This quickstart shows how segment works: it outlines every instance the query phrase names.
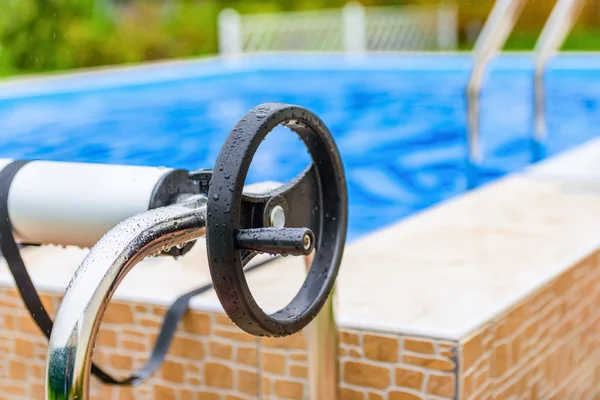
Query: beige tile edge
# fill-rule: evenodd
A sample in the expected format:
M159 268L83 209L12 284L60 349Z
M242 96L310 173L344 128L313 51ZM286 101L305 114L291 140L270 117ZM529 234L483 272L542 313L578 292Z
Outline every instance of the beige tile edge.
M595 168L589 163L600 165L600 137L580 145L570 150L528 167L521 175L534 180L551 181L578 184L582 184L600 187L600 168ZM490 323L508 312L517 305L549 285L563 273L600 250L600 237L583 249L564 260L551 266L545 274L540 277L537 283L519 291L505 301L500 303L491 311L489 315L462 332L456 332L453 339L463 343L467 341L480 330Z
M468 340L481 329L491 322L497 319L507 313L514 307L544 288L548 286L563 273L567 271L600 250L600 237L596 242L565 260L554 265L545 275L541 276L536 284L518 291L511 297L505 301L499 304L485 317L475 323L470 327L461 332L457 332L454 339L461 343Z

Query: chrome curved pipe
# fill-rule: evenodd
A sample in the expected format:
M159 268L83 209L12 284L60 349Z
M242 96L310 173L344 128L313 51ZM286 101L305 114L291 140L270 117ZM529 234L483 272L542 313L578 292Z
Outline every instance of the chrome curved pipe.
M477 178L474 174L478 167L480 167L484 157L481 144L479 120L480 112L480 94L487 65L496 54L500 52L512 30L527 0L496 0L494 5L475 44L473 51L473 68L467 84L467 164L470 170L467 177L469 189L477 185Z
M133 267L148 256L157 254L174 246L180 246L205 235L206 221L206 198L196 197L186 202L148 211L125 220L107 233L91 250L77 270L69 285L57 314L49 344L46 374L46 400L89 400L91 366L93 349L102 318L111 298L121 281Z
M545 157L545 148L547 137L546 112L544 76L547 65L551 58L557 53L576 22L585 4L585 0L557 0L557 1L549 17L542 30L534 49L535 59L534 89L535 113L534 120L533 143L532 161L535 162L539 161Z

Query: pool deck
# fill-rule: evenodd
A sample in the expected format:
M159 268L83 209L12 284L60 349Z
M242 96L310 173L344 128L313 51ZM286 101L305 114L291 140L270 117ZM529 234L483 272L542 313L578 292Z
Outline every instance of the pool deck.
M600 247L600 140L596 140L480 189L446 202L365 237L347 246L337 285L336 318L341 327L430 337L448 340L460 340L515 305ZM128 275L113 299L168 306L177 296L210 282L204 243L199 241L192 252L179 260L163 257L145 260ZM62 294L78 265L86 254L85 249L45 246L26 248L22 254L38 290ZM302 282L305 271L302 260L288 256L248 275L250 285L260 305L269 310L284 306ZM212 292L194 298L190 306L195 310L214 311L223 310ZM0 286L13 286L12 279L3 261L0 265Z

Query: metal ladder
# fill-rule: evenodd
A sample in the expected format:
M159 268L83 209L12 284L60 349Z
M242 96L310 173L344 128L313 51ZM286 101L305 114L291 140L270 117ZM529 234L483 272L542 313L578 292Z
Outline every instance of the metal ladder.
M473 68L467 86L467 120L468 126L467 135L468 147L467 164L468 168L467 181L469 189L475 187L478 182L477 172L484 158L481 144L479 120L480 114L480 95L485 71L490 60L501 50L513 28L527 0L497 0L476 42L473 53ZM544 142L547 135L546 128L543 74L548 61L560 47L573 26L584 4L584 0L557 0L549 18L545 24L534 49L535 65L534 85L535 99L535 122L533 138L532 158L536 162L544 156Z
M544 74L548 62L552 57L560 48L576 21L582 9L585 2L582 0L558 0L543 28L534 50L535 58L534 92L535 106L534 130L533 137L532 160L535 162L545 157L545 144L547 136L547 131L545 105L545 97Z

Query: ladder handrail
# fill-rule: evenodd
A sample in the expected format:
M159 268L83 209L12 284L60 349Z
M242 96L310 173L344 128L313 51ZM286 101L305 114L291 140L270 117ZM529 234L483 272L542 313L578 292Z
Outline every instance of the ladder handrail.
M557 0L548 19L543 28L534 49L535 59L534 90L535 113L533 138L534 144L534 161L538 161L542 157L541 150L543 142L547 138L545 104L545 89L543 79L544 73L548 62L560 48L574 25L582 9L585 2L584 0Z
M476 165L481 161L482 155L479 137L479 98L485 69L488 63L495 54L500 51L513 28L522 10L526 0L497 0L476 42L473 52L474 63L467 89L468 125L468 160L470 164Z

